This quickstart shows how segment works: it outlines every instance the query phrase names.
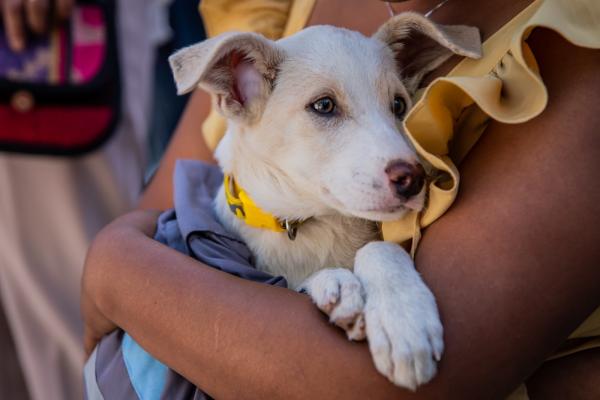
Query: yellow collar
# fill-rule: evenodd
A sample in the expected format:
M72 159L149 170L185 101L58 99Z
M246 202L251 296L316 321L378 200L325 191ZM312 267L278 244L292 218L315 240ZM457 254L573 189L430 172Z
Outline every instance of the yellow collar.
M224 180L224 189L227 202L232 213L251 227L270 230L277 232L287 232L289 239L294 241L297 231L297 227L302 223L298 221L294 222L286 220L281 220L274 216L262 210L250 197L242 188L238 186L234 178L229 175L225 175Z

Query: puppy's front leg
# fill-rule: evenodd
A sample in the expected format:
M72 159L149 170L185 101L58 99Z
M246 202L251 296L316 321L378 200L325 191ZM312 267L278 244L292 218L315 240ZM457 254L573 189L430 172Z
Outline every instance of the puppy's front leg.
M371 242L357 252L355 262L355 273L364 286L366 302L364 313L366 321L367 337L376 368L395 384L414 390L418 386L431 380L436 372L436 360L440 360L443 350L443 331L434 297L415 269L411 258L400 246L387 242Z
M363 291L362 285L358 279L350 270L342 268L330 268L317 271L303 282L299 289L306 291L310 296L319 309L329 316L330 321L346 331L347 337L351 340L362 340L366 338L363 311L364 306Z

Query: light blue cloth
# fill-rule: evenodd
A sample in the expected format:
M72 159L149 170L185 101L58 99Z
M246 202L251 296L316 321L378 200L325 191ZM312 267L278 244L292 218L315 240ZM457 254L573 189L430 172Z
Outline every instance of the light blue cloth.
M142 400L159 400L166 384L168 370L167 366L163 364L148 353L140 346L127 334L125 334L122 341L122 352L124 361L133 387L138 396Z

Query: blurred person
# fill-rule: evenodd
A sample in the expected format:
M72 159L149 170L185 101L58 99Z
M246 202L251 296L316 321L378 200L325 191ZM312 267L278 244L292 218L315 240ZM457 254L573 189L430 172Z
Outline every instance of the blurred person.
M162 19L157 17L167 5L159 0L121 0L100 2L115 8L116 41L119 75L114 77L120 99L114 131L93 150L70 155L53 154L52 150L39 151L34 139L31 143L33 150L44 154L29 154L26 148L0 147L0 282L0 302L8 322L30 397L35 400L65 400L82 398L82 325L79 308L80 282L85 252L92 238L110 220L132 208L140 194L146 161L150 90L156 43L152 32L166 29L158 25ZM71 19L71 28L75 17L96 19L96 14L77 14L77 3L73 0L0 0L0 30L4 39L0 67L9 83L32 71L25 68L11 72L10 60L24 60L33 53L32 46L50 36L55 14L62 22ZM10 129L21 122L34 124L41 115L35 111L44 99L30 98L25 90L13 94L3 106L0 116L0 139L11 135ZM99 38L93 30L80 31L83 45ZM50 106L54 98L59 103L61 86L58 82L57 97L50 96ZM68 129L72 121L55 121ZM85 65L93 60L84 57L78 61ZM46 122L38 131L53 128ZM82 105L94 99L81 98ZM23 89L36 85L23 83ZM85 2L86 7L95 2Z

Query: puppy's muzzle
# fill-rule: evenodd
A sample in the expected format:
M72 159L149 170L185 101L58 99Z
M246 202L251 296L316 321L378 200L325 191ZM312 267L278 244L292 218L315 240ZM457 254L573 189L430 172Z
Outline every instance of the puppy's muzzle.
M408 199L420 193L425 182L425 172L423 167L418 163L413 164L403 161L396 160L391 162L385 170L393 190L397 196L404 199Z

